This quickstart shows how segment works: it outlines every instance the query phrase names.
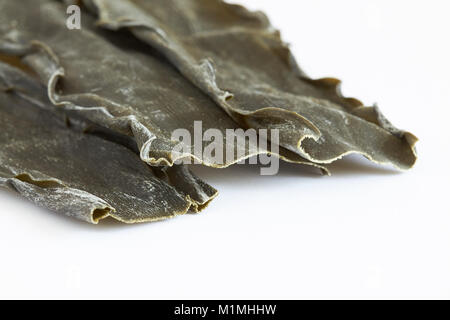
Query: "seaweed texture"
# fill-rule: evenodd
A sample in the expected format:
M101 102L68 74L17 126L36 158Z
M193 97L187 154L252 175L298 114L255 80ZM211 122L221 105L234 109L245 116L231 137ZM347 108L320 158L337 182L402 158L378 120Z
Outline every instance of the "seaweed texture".
M390 164L402 170L411 168L416 162L416 138L412 133L398 129L385 118L377 106L366 107L358 99L344 97L340 90L340 81L333 78L313 80L301 70L288 47L264 14L218 0L24 0L20 1L0 0L0 164L0 187L7 188L44 207L92 223L110 217L125 223L157 221L205 209L218 192L177 161L189 159L206 166L224 168L257 155L272 155L286 161L315 167L329 175L326 165L352 153L358 153L377 163ZM208 148L211 140L182 141L186 148L176 152L180 142L171 135L182 128L195 137L197 121L202 121L202 134L211 129L221 133L224 159L196 151ZM252 141L227 140L227 130L257 129L278 130L280 147L262 146ZM83 25L81 30L72 31L65 27L67 4L83 5Z
M186 128L194 137L194 122L201 119L204 130L215 129L223 132L223 142L224 154L229 143L226 139L225 130L241 128L238 124L234 121L207 96L187 80L163 58L149 47L125 33L106 33L95 27L93 18L84 15L82 30L72 32L65 27L65 13L63 4L49 0L41 0L37 12L23 10L15 3L8 1L0 1L0 16L2 21L7 21L7 16L15 16L15 24L0 24L0 53L21 58L22 63L38 75L43 84L47 86L48 95L53 104L73 114L78 114L96 124L121 134L133 137L137 144L142 161L154 166L172 166L179 160L189 158L204 165L222 168L259 154L271 154L270 148L236 143L233 147L234 155L221 162L217 162L214 158L196 154L194 145L188 145L188 153L176 153L173 148L181 142L173 140L171 136L175 129ZM327 173L325 166L315 164L288 150L281 149L279 154L273 154L286 161L315 166ZM202 150L208 145L208 141L203 141ZM36 14L46 18L33 19Z
M280 33L272 27L266 16L260 12L251 12L241 6L228 4L220 0L83 0L87 7L99 15L98 25L113 30L127 28L138 38L156 48L194 84L207 94L238 123L244 127L280 129L280 145L315 163L330 163L352 153L360 153L376 163L391 164L400 169L409 169L415 164L416 158L415 146L417 139L413 134L397 129L383 116L378 107L366 107L357 99L343 97L340 91L340 81L333 78L314 80L309 78L299 67L286 44L281 40Z
M25 80L23 86L4 86L0 80L0 128L0 186L12 190L39 205L60 213L94 224L108 217L127 223L158 221L187 213L190 209L197 210L207 204L216 194L215 190L202 182L203 189L191 195L192 184L178 191L175 187L157 177L150 167L141 161L137 154L123 146L83 132L82 126L72 126L68 129L65 115L54 111L49 101L38 98L43 87ZM207 192L211 192L208 199L204 199Z

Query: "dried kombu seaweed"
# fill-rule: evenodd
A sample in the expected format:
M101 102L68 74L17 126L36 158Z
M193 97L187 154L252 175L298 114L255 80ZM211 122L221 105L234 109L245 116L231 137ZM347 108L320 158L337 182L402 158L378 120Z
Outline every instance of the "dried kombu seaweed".
M127 27L140 39L158 49L189 79L207 94L243 127L280 129L281 145L315 163L329 163L349 153L359 153L378 163L390 163L401 169L407 169L413 166L416 160L415 145L417 138L410 133L396 129L383 116L377 107L364 107L360 101L342 96L339 89L339 81L331 78L318 80L309 79L299 68L286 45L281 41L279 33L270 24L264 14L250 12L241 6L228 4L220 0L83 0L87 6L98 13L100 26L114 30Z
M38 98L43 87L23 78L22 86L12 86L0 80L0 186L17 192L33 202L50 209L88 222L95 223L104 218L109 217L127 223L161 220L185 213L191 208L197 210L206 205L208 201L216 195L216 191L191 175L187 170L176 166L171 170L182 171L181 182L188 176L197 180L193 183L187 181L181 185L179 190L157 177L148 165L141 161L138 155L124 146L82 132L83 127L73 124L68 129L66 118L62 113L55 112L49 102ZM18 82L20 74L15 74Z
M102 127L98 126L82 117L77 116L79 113L65 112L50 104L47 97L47 92L46 88L37 82L34 78L11 65L30 71L17 60L5 59L9 64L0 63L0 88L6 92L14 91L25 99L39 105L47 111L59 114L64 114L66 123L69 127L76 126L85 133L89 133L95 135L112 142L125 146L136 154L139 154L135 140L128 136L122 135ZM154 167L153 170L157 176L162 178L174 187L187 198L191 201L191 210L195 212L199 212L208 205L211 200L217 195L217 190L202 181L183 165L175 165L171 167ZM2 56L0 56L0 61L2 60ZM171 178L172 177L177 177L177 179ZM48 103L40 103L46 101Z
M66 26L66 5L74 1L40 0L0 1L0 152L0 187L6 187L47 208L93 223L109 216L128 223L159 220L203 209L218 192L190 172L186 166L176 164L177 160L189 158L208 166L223 168L258 154L275 155L286 161L315 166L328 173L324 165L351 153L359 153L378 163L389 163L401 169L411 168L416 161L415 144L418 139L410 133L396 129L381 113L377 107L364 107L360 101L342 96L337 79L311 80L299 68L287 47L262 13L253 13L240 6L228 4L220 0L84 0L83 23L82 30L69 30ZM208 140L182 141L189 147L178 153L173 148L180 143L171 133L183 128L192 136L196 136L195 121L201 121L201 132L212 129L221 134L224 158L217 158L207 153L196 153L210 145ZM228 141L227 129L279 129L281 148L274 153L269 146L252 145L252 141Z
M38 6L34 5L36 1L25 0L20 3L2 0L0 4L0 53L21 57L24 64L38 74L42 82L47 85L49 97L53 104L73 114L75 113L115 132L133 137L138 145L141 159L151 165L172 165L179 159L190 157L206 165L216 167L226 167L243 159L262 153L268 153L268 149L242 144L234 144L234 156L219 162L214 158L194 153L194 145L190 146L191 153L174 153L173 148L180 142L170 139L174 130L182 128L186 129L194 136L194 123L197 119L202 121L203 130L214 129L224 132L228 129L236 129L240 126L234 121L206 95L188 81L163 58L148 46L127 33L113 33L102 30L94 26L95 19L85 14L82 29L74 31L68 30L65 25L66 20L65 7L60 3L49 0L40 0ZM313 165L325 170L322 166L314 164L291 151L281 149L280 157L288 161ZM14 23L7 22L9 17L14 17ZM222 144L224 149L229 146L225 140ZM209 141L201 141L205 148ZM30 10L21 10L24 5Z

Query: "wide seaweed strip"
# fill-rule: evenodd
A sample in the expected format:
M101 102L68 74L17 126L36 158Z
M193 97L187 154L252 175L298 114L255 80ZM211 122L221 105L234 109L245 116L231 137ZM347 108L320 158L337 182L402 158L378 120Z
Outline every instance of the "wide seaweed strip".
M23 79L23 85L12 87L0 79L0 186L14 191L39 205L69 216L92 223L108 217L127 223L131 223L162 220L186 213L190 209L198 209L199 203L194 202L195 195L191 196L160 179L147 164L141 161L137 154L124 146L90 134L83 133L83 127L71 122L69 127L66 116L62 113L51 111L53 107L48 100L39 98L42 87L38 84ZM211 198L215 197L215 192L211 192ZM203 183L205 190L208 186Z
M279 129L282 146L313 162L320 163L330 163L350 153L359 153L378 163L388 163L402 169L407 169L413 166L416 160L415 145L417 138L410 133L397 129L385 118L377 107L365 107L356 99L343 97L339 89L340 81L331 78L316 80L310 79L298 66L289 49L281 39L279 32L272 27L265 15L260 12L251 12L238 5L232 5L219 0L83 0L85 4L99 16L99 25L114 30L127 28L137 37L160 51L189 79L207 94L243 127Z
M19 2L2 0L0 4L0 53L21 58L21 62L37 74L47 87L49 97L53 104L68 112L75 113L99 125L115 132L132 137L136 141L142 161L154 166L171 166L178 160L190 158L198 163L215 167L225 167L256 155L271 153L271 148L226 140L226 129L241 129L240 125L232 119L205 94L181 75L165 58L127 32L106 32L95 26L95 18L83 14L83 26L81 30L67 30L65 7L62 3L49 0L32 1L28 0ZM173 152L180 142L171 138L176 129L186 129L194 138L196 121L202 121L202 132L212 129L222 133L222 154L233 153L230 157L218 159L210 155L196 152L196 147L204 151L211 141L187 142L188 147L181 152ZM323 167L312 163L291 151L281 149L275 155L287 161Z

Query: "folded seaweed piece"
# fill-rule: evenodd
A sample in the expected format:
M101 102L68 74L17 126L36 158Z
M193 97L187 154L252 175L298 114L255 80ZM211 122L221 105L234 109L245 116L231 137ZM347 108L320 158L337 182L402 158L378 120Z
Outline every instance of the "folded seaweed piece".
M37 99L42 87L26 81L22 87L11 87L0 80L0 187L11 189L37 204L63 214L77 218L94 224L103 218L111 217L122 222L131 223L162 220L186 213L191 208L198 209L199 203L195 201L196 195L189 196L191 185L180 191L156 176L148 165L141 161L138 155L124 146L106 140L96 136L83 133L82 128L73 123L68 129L65 114L48 111L53 108L48 101ZM214 190L202 182L204 193ZM190 173L183 171L182 179ZM216 192L211 193L209 200L215 196ZM202 201L203 206L207 203Z
M244 127L279 129L281 145L309 160L318 163L330 163L350 153L359 153L378 163L389 163L400 169L407 169L413 166L416 160L415 144L418 139L411 133L396 129L381 113L377 107L365 107L356 99L343 97L339 89L340 81L331 78L312 80L299 68L287 46L281 41L279 33L270 24L265 15L259 12L250 12L241 6L228 4L220 0L83 0L87 7L99 13L99 25L114 30L126 27L137 37L160 51L190 80L212 98L237 122Z
M52 103L72 116L77 115L111 131L131 137L136 141L141 159L152 166L173 166L177 160L189 158L205 165L216 167L225 167L258 154L269 154L272 150L267 148L236 143L232 145L232 156L218 160L210 154L198 154L195 148L202 144L200 150L205 150L211 141L185 142L189 146L181 152L174 152L174 148L180 141L172 139L172 133L176 130L182 128L187 130L191 137L195 136L195 121L202 120L202 131L213 129L222 133L224 154L230 145L225 133L227 129L237 129L241 127L234 121L206 95L186 79L158 53L126 32L118 33L103 30L95 27L95 19L87 14L83 14L83 25L81 30L68 30L65 25L67 17L64 4L49 0L40 0L36 6L36 1L26 0L20 2L0 0L0 53L21 58L22 63L35 72L47 87L49 97ZM291 151L281 149L278 156L287 161L317 166L326 171L323 166L314 164Z

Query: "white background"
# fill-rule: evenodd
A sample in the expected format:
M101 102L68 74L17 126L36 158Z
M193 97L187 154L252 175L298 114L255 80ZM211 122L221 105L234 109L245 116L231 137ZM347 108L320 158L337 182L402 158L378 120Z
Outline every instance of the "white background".
M421 139L418 148L420 158L415 168L405 173L374 165L359 156L352 156L334 165L333 177L322 177L309 168L283 164L279 176L261 177L256 166L237 166L223 170L199 168L195 171L222 193L203 214L185 216L162 223L127 226L109 222L93 226L62 217L37 207L6 191L0 191L0 298L200 298L205 299L276 298L450 298L449 144L450 88L449 1L348 1L305 1L242 0L237 2L266 11L276 27L282 30L284 39L291 44L302 68L313 78L332 76L343 79L343 90L346 95L360 98L367 104L377 103L393 123L414 133Z

